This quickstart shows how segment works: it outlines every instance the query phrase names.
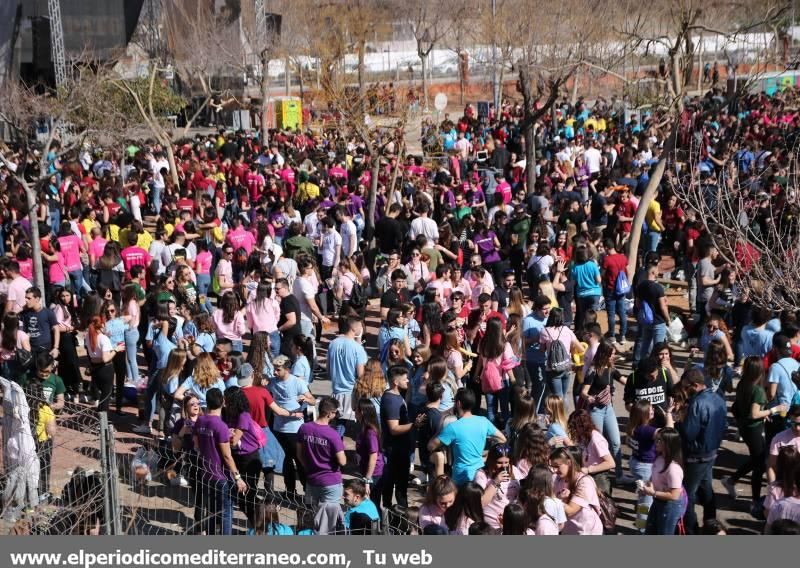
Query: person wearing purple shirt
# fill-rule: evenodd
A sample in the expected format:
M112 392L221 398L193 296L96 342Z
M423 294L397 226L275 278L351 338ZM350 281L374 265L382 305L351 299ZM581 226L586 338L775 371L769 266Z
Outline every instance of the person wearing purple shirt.
M229 428L222 419L223 394L218 388L212 388L206 394L207 413L197 419L193 432L194 444L202 464L203 478L199 488L200 504L197 511L203 516L194 520L203 525L202 529L208 534L220 534L217 519L221 520L221 535L232 535L232 517L233 513L231 492L234 483L240 493L247 491L247 485L238 470L231 451L231 436Z
M261 459L261 449L267 441L260 428L251 418L249 401L243 390L237 386L227 387L224 393L224 407L223 418L230 431L230 438L231 450L236 467L241 473L247 486L247 491L239 494L238 504L240 509L244 511L252 526L254 522L255 508L258 482L262 468Z
M499 253L500 243L494 231L488 230L485 224L478 224L478 230L473 237L473 241L476 246L481 257L482 263L487 270L499 281L501 277L499 268L501 259Z
M331 397L324 397L319 404L318 417L315 421L303 424L298 431L297 455L307 475L306 494L314 505L340 502L343 494L341 469L346 463L346 459L343 442L335 429L330 426L330 421L335 418L339 403Z

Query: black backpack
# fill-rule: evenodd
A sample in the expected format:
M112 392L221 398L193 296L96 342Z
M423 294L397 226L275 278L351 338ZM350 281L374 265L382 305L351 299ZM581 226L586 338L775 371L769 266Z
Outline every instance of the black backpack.
M348 301L348 304L355 309L359 310L365 307L368 301L367 296L361 284L353 277L353 286L350 297Z

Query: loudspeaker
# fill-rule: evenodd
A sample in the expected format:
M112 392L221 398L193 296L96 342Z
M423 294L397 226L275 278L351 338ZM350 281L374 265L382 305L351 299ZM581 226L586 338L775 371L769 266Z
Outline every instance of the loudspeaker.
M265 13L265 27L267 35L272 41L276 41L280 39L281 31L282 17L280 14L270 13Z

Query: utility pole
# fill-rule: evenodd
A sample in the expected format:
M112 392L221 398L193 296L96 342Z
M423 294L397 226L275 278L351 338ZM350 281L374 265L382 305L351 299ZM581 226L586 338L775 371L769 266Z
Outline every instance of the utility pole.
M497 51L495 26L496 22L496 0L491 0L492 14L492 92L495 111L499 117L500 103L500 87L498 83L499 77L497 67Z
M66 67L63 28L61 16L60 0L48 0L49 21L51 38L51 46L55 75L56 88L62 87L66 82Z

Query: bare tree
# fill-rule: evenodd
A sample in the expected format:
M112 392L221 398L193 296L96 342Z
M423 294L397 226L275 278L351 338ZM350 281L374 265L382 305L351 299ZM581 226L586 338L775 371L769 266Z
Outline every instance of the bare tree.
M422 76L424 109L428 108L429 101L428 96L428 58L433 50L450 32L451 27L450 14L444 8L442 4L421 0L409 0L400 7L401 15L409 21L416 43L417 53L420 59L422 67Z
M658 51L665 54L667 87L663 102L669 116L671 126L659 161L641 198L633 221L628 254L628 273L632 274L635 268L642 227L646 213L660 185L667 163L675 158L678 123L690 88L699 33L711 33L732 40L743 34L769 25L776 20L780 20L789 8L789 2L763 2L758 0L706 2L699 0L656 0L643 4L635 4L630 7L633 12L633 26L620 32L632 50Z
M0 119L8 125L19 152L15 154L11 148L3 145L0 158L8 167L14 181L24 189L31 230L31 239L36 285L44 291L44 278L37 211L37 193L50 177L56 163L76 154L84 141L104 138L112 142L126 135L128 125L115 107L109 104L106 95L111 75L109 68L84 65L81 58L72 63L67 84L56 92L44 92L15 81L5 81L0 88ZM37 139L35 126L44 122L50 126L44 136Z

